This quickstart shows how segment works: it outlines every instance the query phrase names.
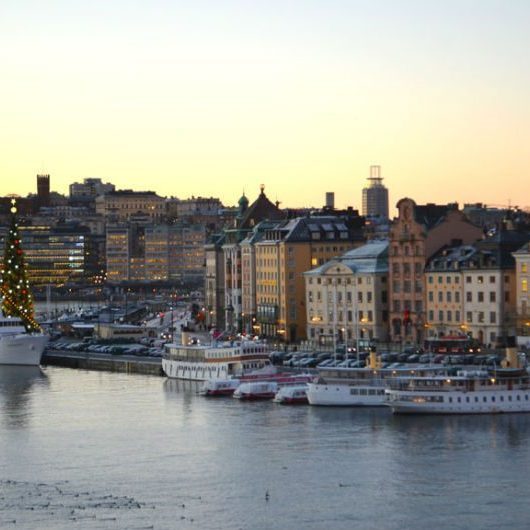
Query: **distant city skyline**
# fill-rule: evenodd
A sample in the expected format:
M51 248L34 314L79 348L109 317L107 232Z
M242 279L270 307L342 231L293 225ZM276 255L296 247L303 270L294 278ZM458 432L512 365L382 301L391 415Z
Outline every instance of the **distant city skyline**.
M396 201L407 195L419 203L475 202L530 207L530 162L525 141L530 135L530 73L525 52L530 48L530 3L523 1L381 1L271 2L255 6L238 0L219 2L204 0L189 4L159 0L106 2L5 0L0 8L0 109L1 119L0 195L36 192L36 174L51 174L51 190L67 194L69 183L96 176L122 189L151 190L165 196L213 196L232 206L243 191L252 199L264 183L270 200L281 200L281 207L322 206L327 191L335 192L336 206L362 208L362 192L371 165L379 165L389 194L390 216L394 217Z

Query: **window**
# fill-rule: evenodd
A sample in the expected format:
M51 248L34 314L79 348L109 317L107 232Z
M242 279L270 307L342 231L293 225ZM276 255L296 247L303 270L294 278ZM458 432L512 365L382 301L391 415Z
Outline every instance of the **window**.
M438 284L442 284L443 280L443 277L442 276L438 276L437 279Z
M398 263L393 263L392 266L392 273L395 275L399 275L400 273L400 264Z
M398 293L402 292L401 291L401 283L398 281L394 281L393 284L393 292Z
M447 313L447 321L450 322L452 321L452 311L448 310Z
M466 276L466 283L471 283L471 276Z
M477 277L477 281L479 284L483 284L484 280L483 276L479 276Z
M478 311L478 322L480 323L484 323L484 312L480 311L479 313Z
M429 302L433 302L433 293L434 295L433 291L429 291L428 294L428 300Z
M528 292L528 280L526 279L522 279L521 282L521 288L522 292Z
M527 271L527 263L521 263L521 271L522 273L526 273Z
M467 293L466 291L466 301L468 302L472 302L472 292L468 291Z
M480 302L484 302L484 293L481 291L477 293L478 299L477 301Z
M420 312L423 310L422 303L422 301L420 300L416 300L415 303L415 311L419 313Z
M446 296L446 300L448 303L452 302L452 295L451 291L447 291Z
M431 284L433 283L433 276L429 275L428 278L428 283Z
M396 312L400 312L401 310L401 304L399 300L394 300L393 303L393 311Z
M496 292L494 291L490 291L489 296L489 301L494 303L495 301L496 303Z
M367 302L370 303L372 302L372 293L373 292L369 291L365 294L367 294Z
M495 283L495 276L490 276L489 278L489 282L493 284Z
M439 321L443 321L444 320L443 317L443 312L441 309L438 314L438 319Z
M455 303L460 303L460 293L461 292L457 291L454 293Z
M495 324L496 322L496 312L490 312L490 322L491 324Z
M451 283L451 278L452 277L448 276L446 278L446 283L449 284Z
M468 311L467 313L466 311L466 320L468 323L472 323L473 319L472 321L472 312Z
M410 293L411 291L411 284L410 280L405 280L403 284L403 291L406 293Z
M443 302L443 293L442 291L438 291L438 302Z
M460 322L460 311L455 311L455 322Z

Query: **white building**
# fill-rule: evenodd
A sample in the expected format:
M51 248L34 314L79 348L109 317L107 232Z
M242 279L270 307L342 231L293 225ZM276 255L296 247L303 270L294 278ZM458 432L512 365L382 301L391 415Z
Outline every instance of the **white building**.
M345 341L347 347L354 346L358 342L378 341L383 342L388 341L388 294L387 287L388 265L388 242L374 241L350 251L316 268L304 273L306 293L307 332L308 339L316 344L334 344Z

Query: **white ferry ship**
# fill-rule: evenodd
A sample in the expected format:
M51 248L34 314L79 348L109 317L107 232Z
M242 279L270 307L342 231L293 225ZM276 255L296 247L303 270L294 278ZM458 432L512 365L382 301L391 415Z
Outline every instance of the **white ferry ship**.
M323 406L385 406L386 402L385 395L385 388L389 379L399 377L409 377L424 374L438 373L446 369L439 366L425 365L420 365L392 368L382 368L376 352L372 351L367 360L367 366L360 368L324 367L319 370L319 376L307 385L307 397L309 404Z
M471 414L521 412L530 412L530 378L527 369L522 366L515 352L507 352L507 361L502 368L483 371L459 371L456 376L413 377L405 380L397 379L391 382L386 391L387 403L394 413L417 414Z
M269 359L269 348L266 343L243 338L231 341L214 341L203 346L193 333L182 332L182 344L171 343L165 345L165 351L162 360L162 367L164 372L168 377L187 380L200 381L211 379L220 379L237 378L247 374L272 374L276 371Z
M0 317L0 365L18 365L39 366L44 349L49 339L48 335L36 332L32 333L27 333L21 319L14 317Z

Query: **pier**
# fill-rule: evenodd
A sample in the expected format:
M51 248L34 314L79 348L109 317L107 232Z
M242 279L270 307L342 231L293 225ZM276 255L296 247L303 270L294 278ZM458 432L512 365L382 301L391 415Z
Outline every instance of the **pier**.
M164 376L160 358L146 357L148 356L124 355L101 354L90 352L76 351L49 350L44 353L41 363L43 365L58 366L81 369L133 373L148 375Z

